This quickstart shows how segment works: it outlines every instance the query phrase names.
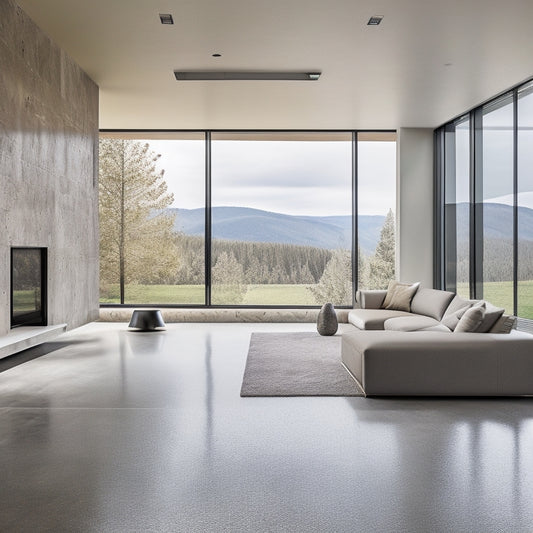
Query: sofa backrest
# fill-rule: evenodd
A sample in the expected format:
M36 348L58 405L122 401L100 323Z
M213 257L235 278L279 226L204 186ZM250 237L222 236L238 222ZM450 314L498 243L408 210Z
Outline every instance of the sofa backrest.
M414 313L431 317L439 321L441 320L447 308L455 295L453 292L426 288L419 288L412 300L411 305L411 312Z

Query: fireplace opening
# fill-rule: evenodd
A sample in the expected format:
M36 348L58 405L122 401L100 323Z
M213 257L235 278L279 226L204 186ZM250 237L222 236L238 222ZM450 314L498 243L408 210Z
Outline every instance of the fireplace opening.
M28 326L47 326L47 289L46 285L47 277L47 248L13 247L11 253L11 327Z

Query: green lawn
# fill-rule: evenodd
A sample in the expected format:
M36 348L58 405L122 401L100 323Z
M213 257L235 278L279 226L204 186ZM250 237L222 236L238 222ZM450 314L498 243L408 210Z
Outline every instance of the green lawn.
M204 305L204 285L127 285L126 290L126 304L173 304L178 305L189 304ZM310 285L249 285L242 305L317 305L311 292L306 288ZM484 298L496 306L504 307L509 314L513 314L513 304L512 282L493 282L484 284ZM519 300L518 317L533 319L533 281L519 282ZM119 303L118 290L118 284L106 288L105 295L102 290L100 303ZM466 290L466 284L459 284L458 293L464 297L468 297Z
M13 308L17 313L24 312L28 312L36 310L39 306L40 302L40 294L33 289L31 290L15 290L13 296Z
M243 304L248 305L317 305L312 293L306 288L311 285L287 285L249 285Z
M125 302L129 304L192 304L203 305L205 292L204 285L127 285L125 292ZM249 285L242 305L317 305L311 292L307 290L308 285ZM100 303L119 303L119 290L118 285L107 286L105 292L101 291Z
M485 283L483 287L483 298L489 302L496 306L505 308L507 314L513 314L513 284L510 280L505 282L493 282ZM524 318L533 319L533 281L523 281L518 283L518 316ZM468 298L467 289L467 284L458 284L458 293L462 296Z

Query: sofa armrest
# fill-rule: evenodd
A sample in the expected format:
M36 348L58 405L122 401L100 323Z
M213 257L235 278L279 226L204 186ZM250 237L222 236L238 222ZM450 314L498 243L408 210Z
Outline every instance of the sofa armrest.
M387 293L387 290L359 290L356 295L356 300L360 305L361 309L380 309L383 302Z

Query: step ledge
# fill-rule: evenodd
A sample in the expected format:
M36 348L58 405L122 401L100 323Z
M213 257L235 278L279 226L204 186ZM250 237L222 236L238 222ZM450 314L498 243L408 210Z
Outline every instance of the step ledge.
M59 324L48 326L31 326L19 327L12 330L5 336L0 337L0 359L43 343L51 340L66 331L67 324Z
M304 322L309 323L316 322L320 309L278 309L274 308L268 309L261 308L233 309L216 308L216 309L159 308L166 323L195 322L199 323L220 322L224 323L237 322L262 322L285 323ZM99 322L129 322L134 309L115 307L100 308ZM339 323L347 322L348 309L338 309L337 314Z

